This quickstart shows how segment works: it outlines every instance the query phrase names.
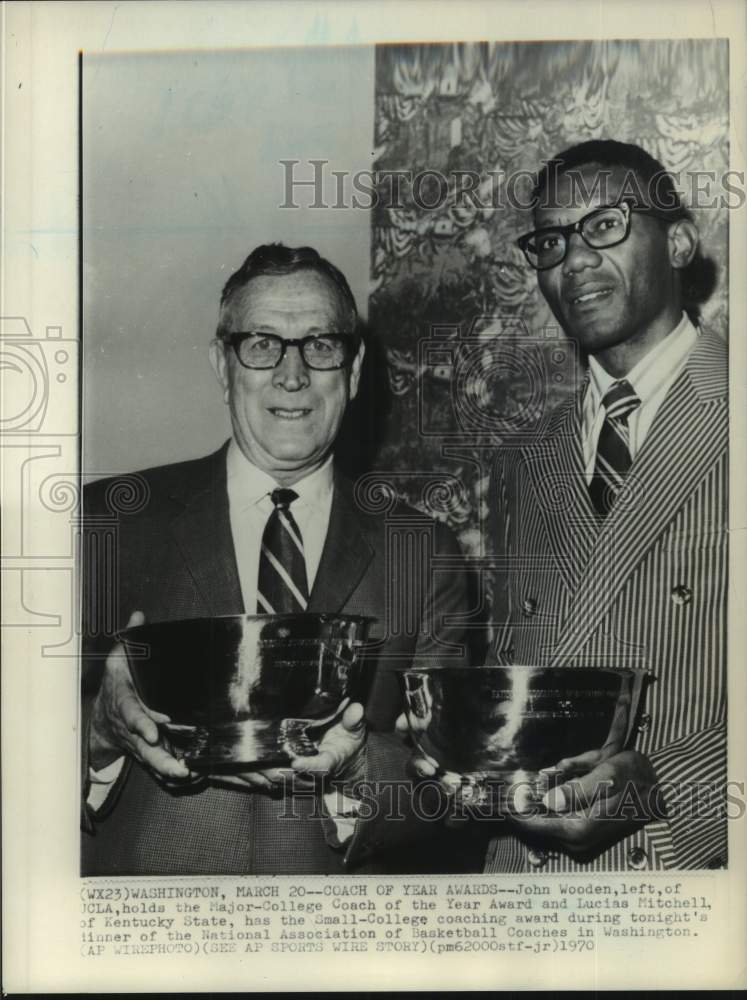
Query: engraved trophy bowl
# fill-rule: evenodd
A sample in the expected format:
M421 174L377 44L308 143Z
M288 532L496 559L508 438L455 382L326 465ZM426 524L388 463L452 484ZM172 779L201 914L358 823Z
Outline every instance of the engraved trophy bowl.
M558 781L590 769L588 765L560 771L556 766L560 760L599 750L604 758L629 747L636 733L647 684L652 678L648 672L633 668L578 667L493 666L417 668L401 672L406 715L411 736L418 750L434 764L440 777L447 776L463 801L477 806L490 802L493 810L501 812L515 804L520 793L536 803Z
M133 679L140 697L148 707L169 716L170 722L161 725L162 740L173 754L195 772L223 772L288 765L293 757L317 754L320 736L339 719L350 701L365 702L370 674L359 654L373 619L364 616L304 613L300 614L226 616L143 624L120 633Z

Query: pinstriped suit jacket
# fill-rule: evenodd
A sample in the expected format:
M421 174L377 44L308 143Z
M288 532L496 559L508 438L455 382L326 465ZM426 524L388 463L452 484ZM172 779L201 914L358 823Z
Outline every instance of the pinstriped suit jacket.
M84 565L84 717L96 690L104 659L113 644L110 630L97 638L95 588L108 603L114 629L123 629L133 609L142 610L149 622L244 612L229 521L224 448L205 458L93 483L84 496L87 544ZM349 483L337 475L329 527L308 610L371 615L378 620L372 628L376 671L367 707L369 725L382 732L368 742L368 776L374 780L403 780L407 756L394 736L386 737L399 711L400 692L392 667L409 665L414 657L462 658L462 628L446 624L444 618L465 612L465 576L453 571L433 575L426 564L430 554L458 556L457 541L446 527L401 504L387 517L360 509ZM277 801L260 792L245 792L213 786L179 795L162 787L138 764L133 762L99 814L83 809L82 874L335 874L369 855L365 838L379 839L379 826L359 824L345 859L327 845L316 798L301 797ZM108 584L102 588L108 539L97 527L115 520L117 561ZM395 551L409 552L408 537L421 557L397 561ZM82 787L87 795L88 769L84 738ZM381 868L396 867L397 857L381 858ZM402 824L399 846L409 833ZM401 540L398 550L391 532ZM414 863L402 855L403 865Z
M503 524L502 540L509 567L502 596L506 615L495 646L499 662L579 666L632 666L651 670L656 679L647 692L648 729L638 735L636 747L650 758L667 795L668 819L650 824L583 865L553 852L546 860L507 834L495 839L487 854L486 871L520 871L533 864L549 871L718 867L726 862L726 819L712 815L692 816L692 782L721 787L727 776L725 757L728 459L727 350L720 338L703 333L665 399L629 472L628 491L599 527L591 504L583 470L580 396L553 413L533 445L507 451L499 461L495 487L496 511Z

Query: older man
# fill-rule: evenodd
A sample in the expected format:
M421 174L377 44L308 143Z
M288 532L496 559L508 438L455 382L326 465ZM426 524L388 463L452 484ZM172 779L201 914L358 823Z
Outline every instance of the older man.
M459 573L399 572L391 561L390 526L382 515L360 510L350 485L335 469L331 453L347 406L358 390L364 347L357 333L357 308L343 274L310 248L258 247L226 284L222 294L217 335L209 355L230 412L233 437L216 455L140 473L146 499L138 509L117 510L116 626L226 614L300 610L357 613L376 617L377 668L367 713L371 726L390 729L400 700L392 666L406 664L415 656L460 656L462 636L457 628L443 626L444 616L464 611L464 581ZM136 695L121 646L97 638L89 621L84 704L87 732L84 760L85 803L82 866L84 874L249 873L335 872L343 870L343 855L332 848L346 836L320 821L321 806L314 796L302 795L292 806L275 795L282 776L275 771L243 774L228 788L224 778L193 785L185 765L171 755L158 736L163 717L146 707ZM355 763L354 775L396 773L397 765L376 740L364 751L365 729L359 706L352 706L324 740L319 758L295 760L294 768L341 775ZM429 551L454 556L458 550L449 531L403 506L395 519L401 531L430 539ZM86 526L91 538L102 515L111 516L117 481L93 483L85 499ZM296 565L280 573L268 555L267 533L280 519L294 537ZM95 608L103 570L93 556L85 568L86 608ZM398 628L390 611L401 599L417 611L415 628Z
M571 666L612 665L646 668L657 678L648 693L647 718L633 748L610 756L599 752L561 763L561 784L545 796L549 814L512 818L513 834L496 838L487 859L487 870L643 869L716 867L725 863L727 842L724 812L727 555L727 356L724 341L692 324L692 274L699 235L663 166L639 147L612 141L590 141L565 151L541 170L535 192L534 229L518 241L558 322L589 362L581 392L549 417L534 442L501 455L494 502L513 569L507 582L507 623L496 644L500 661Z

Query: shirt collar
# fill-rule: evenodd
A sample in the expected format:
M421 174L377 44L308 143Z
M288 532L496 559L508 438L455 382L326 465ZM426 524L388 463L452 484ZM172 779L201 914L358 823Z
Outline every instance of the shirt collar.
M241 510L260 503L279 485L271 476L250 462L243 453L233 437L229 444L227 456L227 486L232 507ZM292 488L299 496L294 505L305 506L317 505L332 492L334 478L332 453L322 465L294 484Z
M644 405L682 364L696 342L698 332L684 312L681 321L670 333L634 366L625 378ZM594 356L589 355L589 387L596 405L600 404L604 396L613 384L619 380L607 372Z

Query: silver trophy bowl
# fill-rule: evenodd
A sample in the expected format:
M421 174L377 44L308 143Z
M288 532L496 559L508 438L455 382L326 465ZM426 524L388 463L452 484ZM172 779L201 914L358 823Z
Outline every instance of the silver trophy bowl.
M346 706L353 701L365 703L369 682L368 671L358 655L372 620L359 615L305 614L223 616L140 625L120 633L133 679L140 697L149 708L168 715L171 722L161 725L163 743L195 772L229 771L287 765L295 756L315 755L321 735L340 718Z
M485 667L433 667L403 671L401 675L408 725L415 747L436 767L436 773L458 783L454 787L464 801L480 805L489 801L493 808L505 808L517 789L523 789L535 802L558 781L572 775L573 767L558 769L557 762L596 750L606 757L631 746L642 710L645 688L652 675L638 669L516 666ZM578 773L590 769L579 764Z

